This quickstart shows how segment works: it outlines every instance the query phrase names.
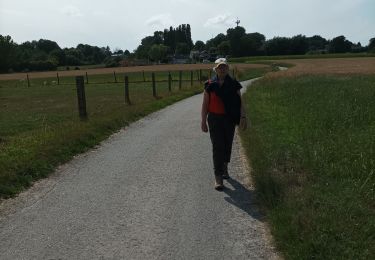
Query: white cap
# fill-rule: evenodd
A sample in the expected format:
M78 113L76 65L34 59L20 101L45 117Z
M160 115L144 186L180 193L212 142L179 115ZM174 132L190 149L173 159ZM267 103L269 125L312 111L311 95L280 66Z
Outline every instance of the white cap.
M216 60L215 61L215 65L214 69L218 68L220 65L224 65L228 66L227 60L224 58L220 58Z

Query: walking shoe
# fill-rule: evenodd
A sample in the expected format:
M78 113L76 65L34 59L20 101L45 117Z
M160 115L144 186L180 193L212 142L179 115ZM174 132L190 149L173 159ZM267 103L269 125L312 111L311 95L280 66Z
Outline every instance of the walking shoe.
M223 168L223 176L222 174L223 179L229 179L230 177L229 178L228 167L228 163L224 163Z
M219 191L222 191L224 188L222 176L216 176L215 174L215 181L214 188Z

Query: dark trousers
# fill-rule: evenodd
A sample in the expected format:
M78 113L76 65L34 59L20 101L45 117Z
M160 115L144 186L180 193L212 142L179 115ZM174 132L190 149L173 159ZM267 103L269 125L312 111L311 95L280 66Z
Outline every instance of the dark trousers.
M222 176L224 169L224 163L229 163L230 161L233 141L235 129L235 123L229 118L225 115L220 115L209 113L208 118L209 131L212 144L213 157L214 171L215 175Z

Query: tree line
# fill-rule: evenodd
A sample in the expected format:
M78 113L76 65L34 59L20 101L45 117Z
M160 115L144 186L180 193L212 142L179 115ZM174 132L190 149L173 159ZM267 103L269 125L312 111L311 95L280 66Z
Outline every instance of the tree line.
M192 46L191 42L191 38L181 38L171 46L169 39L171 30L159 31L155 32L153 36L148 36L143 39L141 44L135 51L136 57L139 58L149 59L153 61L160 61L167 62L171 56L182 55L187 55L191 50L197 53L197 60L201 57L200 53L204 52L207 53L207 58L213 58L219 56L228 56L235 57L250 56L273 55L296 55L309 54L361 52L371 51L375 53L375 38L370 39L369 46L362 46L361 43L353 43L341 35L329 40L317 35L310 37L303 35L298 35L291 37L277 37L267 40L263 34L257 32L253 33L246 33L245 27L237 26L238 27L228 29L226 34L220 33L213 38L206 41L206 43L200 40L196 41ZM182 27L189 28L189 34L184 35L190 35L190 27Z
M187 57L193 50L193 59L200 61L204 58L213 59L218 56L227 56L234 57L268 55L283 55L329 53L364 52L375 52L375 37L370 40L368 46L363 46L359 43L353 43L341 35L329 40L317 35L310 37L303 35L298 35L291 37L276 37L267 40L263 34L257 32L249 33L242 27L229 28L225 34L221 33L205 42L197 40L194 44L191 37L191 28L189 24L182 24L175 28L171 27L162 31L155 31L153 35L144 37L139 45L132 53L118 49L111 51L109 47L99 47L86 44L79 44L74 48L62 48L54 41L44 39L29 41L19 44L15 43L10 36L0 35L0 72L27 71L54 70L59 66L73 66L97 64L104 64L108 67L118 66L120 61L124 59L137 59L158 62L168 63L174 58L180 56Z
M54 41L43 39L31 41L27 41L21 44L18 44L13 41L10 36L4 36L0 35L0 72L27 71L56 70L57 66L72 66L87 65L105 63L109 63L112 61L111 57L113 54L108 46L106 47L99 47L86 44L79 44L74 48L62 48Z

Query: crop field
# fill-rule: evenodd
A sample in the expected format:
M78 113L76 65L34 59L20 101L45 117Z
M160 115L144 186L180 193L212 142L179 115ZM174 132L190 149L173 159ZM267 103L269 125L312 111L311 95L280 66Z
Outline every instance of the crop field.
M375 174L375 58L342 58L340 59L308 60L281 60L282 63L294 64L289 70L270 73L253 85L245 95L246 108L252 127L241 134L251 165L260 206L267 214L277 247L287 259L375 259Z

